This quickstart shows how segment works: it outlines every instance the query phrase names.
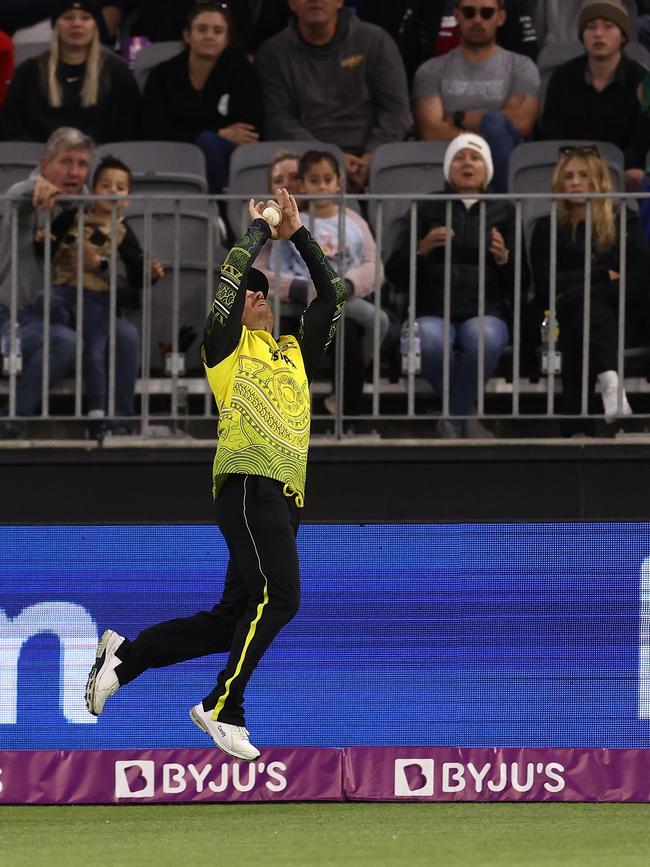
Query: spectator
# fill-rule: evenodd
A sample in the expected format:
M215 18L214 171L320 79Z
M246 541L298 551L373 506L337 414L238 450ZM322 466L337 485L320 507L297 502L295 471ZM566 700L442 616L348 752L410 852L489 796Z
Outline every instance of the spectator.
M589 379L590 411L594 411L593 385L596 378L600 386L605 420L610 422L620 415L629 415L632 411L623 390L620 407L618 401L619 380L617 372L619 280L621 269L620 230L619 216L611 199L592 200L591 283L585 290L586 199L576 198L557 201L556 303L559 328L559 347L563 354L561 410L568 415L578 415L581 411L582 384L583 300L587 290L590 298ZM612 186L607 162L601 158L596 146L561 147L552 182L553 193L612 193ZM629 324L641 320L647 323L645 312L648 296L646 247L638 217L628 209L626 244L626 314ZM540 310L549 307L550 245L550 217L543 217L535 224L531 244L531 262ZM572 419L562 424L565 435L592 431L589 419Z
M478 315L480 207L474 196L488 190L493 174L493 162L487 141L473 133L464 133L451 141L445 153L444 168L446 191L467 196L452 203L450 349L450 420L442 418L437 426L441 438L485 438L493 436L473 415L478 391L477 366L481 325L484 330L484 380L489 379L509 338L508 324L514 281L513 267L514 209L509 200L486 201L485 314L482 323ZM417 215L416 313L419 326L422 358L422 374L440 397L443 391L445 247L446 239L446 201L421 202ZM408 285L410 265L410 214L403 218L395 245L386 266L387 278L405 289Z
M36 254L34 239L44 226L46 211L51 210L54 216L71 207L68 202L59 207L57 200L58 195L73 196L87 192L85 185L92 157L92 140L76 129L62 128L54 132L48 141L38 170L27 180L11 187L6 195L17 211L17 318L21 326L23 370L17 380L16 397L16 415L27 417L34 415L41 404L43 365L43 327L42 304L38 299L45 286L41 259ZM75 368L76 332L68 325L52 322L50 326L49 389L53 387ZM0 247L0 329L10 321L10 307L12 294L11 275L11 234L5 220ZM118 318L116 332L116 352L119 357L128 352L132 334L132 325ZM23 422L16 425L6 424L0 432L2 437L22 436L25 426ZM120 387L119 375L115 386Z
M363 390L366 369L372 362L374 351L374 304L369 300L374 292L376 273L376 251L374 239L367 223L356 211L346 207L344 224L345 240L341 245L339 207L335 200L341 189L340 167L335 157L327 151L312 150L305 153L298 162L298 191L304 195L329 196L334 198L316 198L309 203L310 215L304 220L311 233L331 261L337 262L337 270L344 278L348 292L345 314L344 378L343 411L345 415L360 415L363 411ZM289 303L302 314L309 300L310 279L300 257L294 255L294 245L280 241L279 264L280 279L279 288L281 299ZM291 162L285 152L283 161L276 161L271 172L272 180L278 180L283 173L293 175ZM267 275L273 292L276 274L270 253L263 260L258 256L258 267ZM380 311L380 343L388 327L388 316ZM334 394L325 400L327 410L335 414Z
M549 82L541 124L543 137L547 139L587 139L610 142L618 146L625 155L626 188L634 192L640 188L647 149L650 142L650 120L642 114L637 92L646 72L642 66L623 54L623 46L630 39L631 29L630 16L620 0L587 0L580 14L578 31L587 53L564 64L553 73Z
M187 16L197 0L117 0L117 2L104 2L103 12L110 34L115 37L125 17L129 15L135 18L130 33L145 36L154 42L179 40L186 25ZM231 0L226 4L220 3L220 7L228 6L233 16L236 29L246 50L255 52L265 40L285 27L289 16L286 0Z
M295 16L286 29L266 42L258 53L257 64L264 91L266 111L266 134L269 139L316 140L337 144L345 153L345 169L350 190L359 191L365 188L373 151L379 144L403 140L410 123L406 75L397 47L387 33L380 28L360 21L348 9L340 8L343 0L322 0L317 5L310 0L289 0L289 6Z
M73 328L78 320L77 301L77 259L82 248L83 262L83 375L85 406L92 434L100 434L105 431L104 422L108 407L107 394L108 381L107 366L109 328L109 297L110 283L109 264L113 246L127 276L118 283L117 309L140 309L144 276L142 248L121 212L128 204L127 198L132 186L132 175L127 166L116 158L108 156L102 159L94 173L91 193L97 196L117 196L115 230L113 235L113 201L99 198L89 206L84 216L83 246L79 244L78 213L72 209L64 210L52 223L52 261L53 287L51 295L51 320ZM137 329L127 321L121 320L119 325L123 349L116 361L116 416L128 417L135 413L134 394L138 368L139 338ZM151 273L154 281L165 274L160 262L152 260ZM32 308L42 311L43 297L36 299ZM39 232L38 247L43 247Z
M427 61L416 72L413 87L414 113L418 135L423 139L444 141L453 139L463 130L478 132L488 141L494 163L494 192L505 192L507 188L508 160L513 148L531 133L538 110L539 74L535 65L529 58L504 50L496 44L496 32L506 19L502 0L484 0L479 7L462 0L457 0L455 15L459 27L460 46L444 56Z
M143 135L145 139L194 142L202 149L206 157L210 192L219 193L227 185L230 157L237 145L258 141L263 120L263 105L257 72L238 47L230 10L221 3L196 3L190 11L183 35L187 46L180 54L154 67L148 77L144 92Z
M60 0L52 17L53 30L51 48L42 55L25 61L17 68L7 95L3 118L4 138L12 140L46 141L55 129L65 126L78 128L99 142L129 140L136 137L138 129L139 95L135 81L124 62L99 45L100 8L96 0Z
M540 48L549 43L574 42L578 31L578 24L581 8L585 4L585 0L536 0L536 8L534 24L538 39ZM630 17L634 30L637 22L637 12L634 0L623 0L624 5Z
M459 45L458 23L454 15L457 0L401 0L397 3L392 0L361 0L354 4L358 15L361 19L384 27L395 40L404 61L409 82L419 65L434 56L442 56ZM535 60L538 52L537 39L533 22L535 0L505 0L506 21L497 31L497 42L504 49L525 55Z
M13 43L10 37L4 32L0 30L0 113L4 104L9 83L13 76L14 68L14 52Z

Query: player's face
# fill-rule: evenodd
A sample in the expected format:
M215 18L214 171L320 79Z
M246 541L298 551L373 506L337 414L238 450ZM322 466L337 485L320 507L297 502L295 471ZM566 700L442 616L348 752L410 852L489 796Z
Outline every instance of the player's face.
M478 48L492 44L496 41L496 30L505 22L505 12L499 9L497 0L463 0L456 9L454 14L458 23L461 42L469 46Z
M274 315L262 292L247 290L243 313L242 314L242 324L246 326L249 330L261 330L272 333L274 322Z
M624 43L624 37L619 27L612 21L597 18L587 24L583 33L583 42L588 55L598 59L605 59L619 53Z
M192 54L199 58L209 60L216 60L225 49L229 41L228 21L220 12L210 11L201 13L193 19L191 28L183 31L184 38Z
M94 17L85 11L77 9L70 9L59 17L56 22L56 28L61 44L67 48L87 48L92 40L96 30L96 23Z
M280 188L286 188L290 195L294 195L301 192L298 170L298 159L288 158L277 163L272 167L270 181L270 192L275 195L275 191Z
M301 185L303 193L307 195L328 195L335 196L340 190L340 178L330 162L324 159L311 165L302 179ZM327 204L327 200L317 200L313 203L317 209L320 205Z
M43 177L56 186L66 195L75 195L80 193L87 178L90 167L91 155L87 149L79 148L59 150L53 158L42 158L40 165Z
M564 169L562 176L563 191L567 193L571 193L575 194L593 192L593 186L590 180L586 162L578 156L568 161ZM569 200L569 205L579 205L584 204L584 200Z
M487 179L487 167L481 155L472 148L462 148L454 157L450 165L449 178L450 185L459 193L479 193L485 188Z
M96 181L92 191L94 195L115 196L123 197L120 201L116 201L115 204L118 209L125 207L128 203L126 198L130 192L129 176L123 169L111 168L109 169L104 169ZM95 212L111 214L113 202L106 200L100 200L94 203L93 208Z

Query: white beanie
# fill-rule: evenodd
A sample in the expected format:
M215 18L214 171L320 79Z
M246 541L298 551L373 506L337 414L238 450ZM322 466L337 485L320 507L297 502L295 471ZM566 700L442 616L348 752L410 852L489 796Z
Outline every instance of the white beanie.
M487 171L486 182L486 188L490 184L494 174L494 167L490 148L486 140L482 137L473 133L462 133L450 141L444 156L443 169L445 179L449 184L449 173L452 162L457 153L465 148L470 148L478 152L481 156L486 166Z

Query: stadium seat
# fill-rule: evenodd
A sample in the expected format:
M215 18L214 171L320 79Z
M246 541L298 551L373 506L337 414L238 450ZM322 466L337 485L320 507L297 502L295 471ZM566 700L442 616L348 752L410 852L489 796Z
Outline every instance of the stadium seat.
M141 193L207 194L206 166L203 152L194 144L166 141L129 141L105 144L97 148L94 158L97 162L107 155L112 155L124 161L133 172L133 192Z
M18 42L14 43L14 63L16 68L26 60L39 55L50 49L50 42L38 42Z
M185 44L181 41L164 41L151 43L142 47L135 57L132 70L137 84L142 94L149 74L153 67L181 52Z
M443 161L448 142L428 141L411 141L380 145L374 152L371 166L368 191L371 194L402 194L435 192L444 189ZM399 220L408 209L409 199L402 200L386 200L383 205L383 232L382 257L385 261L390 253L395 237ZM370 201L369 206L369 221L376 235L377 229L376 225L378 206L377 201Z
M227 252L218 241L219 233L213 216L203 211L151 201L151 255L162 262L166 271L165 276L154 285L152 290L151 337L150 364L155 370L161 367L160 343L171 343L173 330L174 294L174 256L178 255L178 326L190 325L199 336L203 333L206 313L218 281L219 268ZM133 202L127 213L129 223L144 249L147 237L147 206ZM213 286L208 286L208 244L212 246ZM132 318L140 323L141 313ZM198 367L198 348L195 362ZM175 233L178 227L178 241Z
M228 221L234 234L238 237L248 221L247 201L252 196L263 198L269 197L268 182L268 167L280 150L288 150L301 155L307 151L313 149L328 151L335 156L341 169L342 187L345 187L345 168L343 152L336 145L312 140L304 141L268 141L241 145L234 150L231 160L228 193L242 195L242 201L228 201ZM353 200L345 202L348 206L358 209L358 204Z
M45 150L45 145L41 143L18 141L20 142L6 141L0 141L0 196L4 193L14 184L26 180L37 165Z

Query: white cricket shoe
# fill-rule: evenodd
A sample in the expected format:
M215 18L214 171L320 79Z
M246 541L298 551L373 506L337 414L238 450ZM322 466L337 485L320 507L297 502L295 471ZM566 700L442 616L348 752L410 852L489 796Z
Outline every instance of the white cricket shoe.
M200 703L190 709L189 714L194 723L213 739L218 748L230 756L246 761L253 761L260 756L260 751L250 743L248 730L242 726L237 726L212 719L213 710L205 711Z
M112 630L108 629L103 634L96 651L96 661L89 673L86 686L85 697L87 709L92 715L99 716L102 712L107 699L116 693L120 685L114 669L122 662L115 654L120 645L124 642L124 638Z

